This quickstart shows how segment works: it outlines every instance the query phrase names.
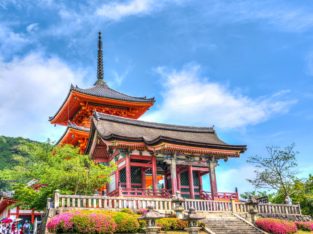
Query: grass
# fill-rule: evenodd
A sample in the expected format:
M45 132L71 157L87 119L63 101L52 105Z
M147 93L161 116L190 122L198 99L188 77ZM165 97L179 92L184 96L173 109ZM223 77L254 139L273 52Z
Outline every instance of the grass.
M304 231L300 230L295 234L306 234L313 233L313 232L308 231Z

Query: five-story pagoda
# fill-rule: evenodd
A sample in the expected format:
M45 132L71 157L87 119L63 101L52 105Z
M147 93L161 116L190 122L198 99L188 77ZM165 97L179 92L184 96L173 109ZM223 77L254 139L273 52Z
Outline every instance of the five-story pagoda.
M53 117L50 117L51 124L57 124L67 126L67 128L64 134L60 139L58 143L61 144L71 144L80 147L81 151L84 152L88 140L91 117L94 111L102 113L130 118L137 119L149 109L154 103L154 98L138 97L133 97L114 90L109 87L104 80L103 59L101 33L99 32L98 44L97 79L93 87L85 89L80 88L77 86L72 85L68 94L65 100L57 112Z

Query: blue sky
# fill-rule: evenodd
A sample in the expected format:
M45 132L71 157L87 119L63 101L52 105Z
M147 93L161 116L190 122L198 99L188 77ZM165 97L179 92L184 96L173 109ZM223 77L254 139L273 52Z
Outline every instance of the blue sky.
M239 159L230 159L227 163L221 162L217 170L219 191L233 191L236 185L241 192L253 189L245 180L253 175L253 168L245 162L248 156L257 154L263 155L267 145L286 146L294 142L298 151L299 175L304 176L313 171L313 107L313 2L309 1L249 0L228 1L218 0L197 1L177 0L79 1L4 1L0 1L0 135L21 136L43 141L49 138L57 140L65 129L51 126L47 119L54 114L66 96L71 83L90 88L96 78L97 31L103 31L105 81L113 88L131 95L155 97L157 102L142 119L160 122L202 126L214 126L222 139L231 144L248 144L248 151Z

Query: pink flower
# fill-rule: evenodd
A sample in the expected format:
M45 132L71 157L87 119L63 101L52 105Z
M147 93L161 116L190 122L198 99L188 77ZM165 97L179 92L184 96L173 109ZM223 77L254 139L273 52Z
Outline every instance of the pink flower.
M261 218L256 221L256 225L263 230L274 234L291 234L297 232L297 227L295 223L290 221L282 220L278 219L266 218Z

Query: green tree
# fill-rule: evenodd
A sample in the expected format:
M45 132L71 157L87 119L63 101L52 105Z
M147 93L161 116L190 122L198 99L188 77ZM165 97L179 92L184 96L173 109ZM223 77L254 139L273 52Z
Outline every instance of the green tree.
M309 174L309 177L303 180L297 179L294 182L290 189L290 195L292 199L293 203L299 203L303 214L311 215L313 218L313 176ZM280 203L284 202L284 193L282 189L280 189L275 196L272 201L275 203Z
M39 144L31 143L22 146L20 150L29 154L31 157L16 157L17 164L11 168L0 171L0 179L6 181L12 181L11 185L15 192L15 197L18 201L19 205L30 208L41 209L45 207L47 197L51 197L54 190L59 189L64 194L92 194L100 187L108 182L109 176L114 169L114 165L104 165L98 164L93 161L86 155L81 155L78 148L68 145L52 147L50 143L44 144ZM27 182L34 181L45 186L38 191L35 191Z
M293 144L284 148L269 146L271 147L266 147L268 155L266 157L258 156L259 155L248 158L247 162L255 166L256 167L255 174L256 175L254 179L248 179L248 181L258 189L263 189L265 188L275 190L276 192L280 190L282 191L284 197L290 194L295 177L296 173L295 169L297 165L296 160L296 155L297 153L294 149L294 144Z

